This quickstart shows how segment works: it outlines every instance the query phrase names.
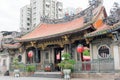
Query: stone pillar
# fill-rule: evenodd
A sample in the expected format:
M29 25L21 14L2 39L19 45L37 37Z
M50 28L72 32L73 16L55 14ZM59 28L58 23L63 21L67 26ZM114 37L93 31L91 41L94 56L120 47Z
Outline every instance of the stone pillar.
M23 52L22 57L22 61L23 63L27 63L27 60L26 62L27 58L27 54L26 56L27 53L25 52L27 51Z
M113 45L113 49L114 57L114 64L115 70L120 69L120 61L119 58L120 60L119 50L119 46L117 45Z
M41 63L44 64L44 54L42 50L41 52L41 56L40 60L41 58Z
M10 57L8 53L6 62L7 66L7 70L9 70L10 64Z
M54 48L51 48L51 55L52 59L51 60L54 65L54 55L55 57L54 52Z
M93 58L93 50L91 42L89 45L90 45L90 55L92 61Z
M39 49L35 48L35 53L36 51L35 56L35 63L38 63L39 62L38 55L38 50Z

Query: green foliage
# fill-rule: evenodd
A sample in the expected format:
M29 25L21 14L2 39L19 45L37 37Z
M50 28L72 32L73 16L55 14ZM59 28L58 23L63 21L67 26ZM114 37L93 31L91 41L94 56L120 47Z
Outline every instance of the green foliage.
M71 57L69 53L65 53L61 56L64 57L66 59L70 59Z
M20 69L21 70L22 69L23 70L25 66L23 66L25 65L17 60L19 59L15 57L13 60L12 67L14 69Z
M58 66L62 68L63 69L73 69L75 62L75 60L71 59L71 57L69 53L65 53L61 56L64 57L64 60L59 63L58 62Z
M18 58L15 57L13 60L13 67L16 69L20 68L19 67L19 63Z
M26 71L29 72L34 72L35 70L35 66L33 65L29 65L26 67Z
M83 53L84 56L90 56L90 54L89 50L85 50Z

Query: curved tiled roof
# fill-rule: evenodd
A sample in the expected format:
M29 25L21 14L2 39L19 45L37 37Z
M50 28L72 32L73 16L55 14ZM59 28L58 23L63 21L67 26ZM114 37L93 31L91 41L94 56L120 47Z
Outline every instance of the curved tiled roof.
M85 35L86 38L91 37L97 36L109 33L116 30L116 29L120 28L120 22L118 23L117 23L112 26L111 26L104 24L96 30L92 32Z
M15 43L13 44L5 44L1 45L3 46L3 48L16 49L20 47L22 45L19 43Z
M20 38L16 39L17 40L21 42L24 41L39 40L48 38L52 37L56 37L57 36L71 33L77 31L79 31L87 26L86 25L84 22L84 16L81 17L68 22L56 24L51 24L43 23L39 25L34 30L29 33L25 35ZM96 18L98 18L98 17L100 13L104 8L103 6L100 6L94 10L93 11L93 17L91 22L93 23ZM90 26L90 24L92 23L88 22Z
M59 24L46 24L44 23L40 25L34 30L21 38L20 40L24 40L35 39L39 39L37 38L41 39L46 37L58 35L58 34L63 33L69 32L74 30L78 30L78 29L82 28L83 24L84 26L84 20L82 16L81 18L79 18L75 20L65 23Z

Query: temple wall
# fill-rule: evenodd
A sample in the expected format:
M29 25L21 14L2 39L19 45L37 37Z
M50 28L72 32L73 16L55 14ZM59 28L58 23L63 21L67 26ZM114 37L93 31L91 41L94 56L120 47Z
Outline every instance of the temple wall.
M114 63L115 65L114 66L116 70L120 69L120 50L119 52L120 47L117 45L113 45L113 49L114 57Z
M97 59L101 58L98 53L99 48L102 46L106 46L109 50L110 56L107 57L113 58L113 52L112 45L112 41L110 39L105 38L101 39L98 39L94 40L91 44L91 49L90 47L91 51L92 57L91 55L92 59Z
M92 53L91 51L92 55L92 59L97 59L98 57L98 52L97 54L98 50L95 44L93 44L92 47Z
M0 71L4 73L5 72L8 70L9 70L9 62L10 64L9 60L10 62L9 54L5 51L4 50L3 54L0 55Z
M119 41L115 41L111 39L112 40L106 38L102 39L97 39L93 41L90 45L91 46L90 51L92 59L92 60L97 59L104 59L100 57L98 53L98 50L101 45L105 45L108 46L110 54L111 55L107 57L109 58L112 58L114 60L113 65L115 70L120 70L120 46Z
M116 70L120 70L120 37L119 34L116 38L114 35L113 48L114 63L115 65L114 66ZM117 34L116 33L116 35L117 35ZM118 37L118 38L117 39L117 37Z
M96 64L92 64L92 69L95 70L105 71L106 69L106 71L109 70L107 71L117 69L119 64L117 63L119 63L118 59L120 58L115 56L118 56L118 54L114 54L114 53L118 53L118 48L116 45L114 49L113 48L113 43L111 39L107 38L103 38L101 39L97 39L93 41L92 41L90 50L92 51L89 53L93 54L91 55L92 61L96 61L94 63Z
M26 63L26 52L23 52L22 57L22 62L25 63Z

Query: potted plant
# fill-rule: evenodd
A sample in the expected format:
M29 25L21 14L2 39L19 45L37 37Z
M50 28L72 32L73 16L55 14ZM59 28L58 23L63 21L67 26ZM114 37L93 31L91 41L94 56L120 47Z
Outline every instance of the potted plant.
M51 70L50 65L46 65L44 69L45 72L51 72Z
M19 77L20 75L20 69L19 71L20 66L19 63L18 58L15 57L13 60L13 62L14 74L15 77Z
M26 68L27 74L28 72L27 76L30 76L34 74L35 70L35 66L33 65L27 65Z
M59 63L58 64L59 68L60 66L64 74L64 78L70 78L70 74L72 70L73 71L74 66L75 62L75 60L71 59L71 55L68 53L64 53L62 56L63 60Z

